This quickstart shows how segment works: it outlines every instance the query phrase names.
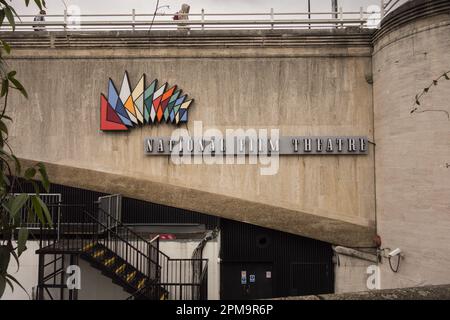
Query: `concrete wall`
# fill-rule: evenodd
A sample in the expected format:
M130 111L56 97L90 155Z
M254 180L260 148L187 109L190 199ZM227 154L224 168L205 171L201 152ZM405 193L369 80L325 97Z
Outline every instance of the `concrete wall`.
M381 283L383 288L409 287L413 286L450 283L450 170L446 164L450 162L450 121L445 113L441 112L410 113L415 101L415 96L442 74L450 70L450 9L447 2L447 9L434 16L426 14L428 8L433 8L432 1L414 1L407 12L411 13L415 10L416 19L400 25L394 30L387 32L381 31L382 35L377 38L373 57L376 160L377 227L385 248L401 248L404 254L398 273L393 273L385 258L381 266L382 272ZM450 112L450 81L443 80L422 99L420 110L429 110L443 109ZM402 19L402 14L394 18L400 23ZM386 27L393 22L386 22Z
M125 300L131 295L122 289L119 285L114 284L111 279L105 276L97 269L93 268L90 264L85 261L80 259L79 264L81 271L81 288L78 292L78 300Z
M148 126L132 130L128 133L103 133L99 131L99 94L106 93L109 76L119 85L126 69L134 86L144 72L150 78L178 85L195 100L187 127L192 133L193 121L202 121L205 129L246 128L280 128L282 135L363 135L373 139L373 118L372 87L368 82L372 71L370 34L359 31L338 31L273 33L269 36L282 40L287 37L307 37L301 44L282 43L276 47L229 47L213 45L188 49L171 45L171 41L186 41L199 35L193 31L190 35L173 33L173 40L169 35L157 46L144 49L131 43L128 49L103 49L93 43L91 50L76 46L76 35L72 36L71 48L17 48L8 63L17 71L30 96L29 101L14 94L10 101L10 113L15 120L10 131L10 139L16 153L21 158L49 163L50 178L55 182L128 196L252 223L333 243L354 246L371 246L375 223L374 169L373 146L368 156L348 157L281 157L278 175L262 177L256 165L174 165L166 158L146 157L143 152L143 138L150 136L169 136L174 128L170 125ZM269 35L248 31L242 33L262 40ZM130 34L115 37L114 41L124 41Z
M335 293L346 293L368 291L367 282L369 275L367 272L369 266L376 265L375 263L360 259L355 258L340 254L335 254L336 259L337 259L334 271L335 273Z

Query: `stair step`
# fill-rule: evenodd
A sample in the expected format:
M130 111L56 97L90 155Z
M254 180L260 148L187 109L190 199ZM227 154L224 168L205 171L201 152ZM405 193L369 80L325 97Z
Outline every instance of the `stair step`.
M127 282L131 282L135 277L137 273L138 272L134 271L132 272L128 274L127 273L126 280Z
M94 258L98 258L104 255L106 252L105 250L101 250L99 251L95 251L93 254L93 256Z
M95 243L91 242L93 243L90 243L86 245L82 248L82 251L86 252L90 250L94 247Z
M143 288L145 284L146 280L146 278L142 278L141 281L140 279L137 285L137 289L139 290Z
M116 261L116 257L112 257L108 259L105 259L103 263L103 264L108 267L112 266L115 262Z
M126 268L126 264L123 264L115 270L116 275L117 274L121 274Z

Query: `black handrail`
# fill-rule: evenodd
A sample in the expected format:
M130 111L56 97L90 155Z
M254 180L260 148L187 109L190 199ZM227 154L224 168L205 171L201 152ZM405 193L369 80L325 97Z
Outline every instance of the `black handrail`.
M131 232L129 233L135 233L131 231L132 230L123 225L113 226L115 227L107 226L106 226L101 222L89 213L88 211L84 210L83 212L93 219L97 224L105 228L105 230L101 233L111 232L115 233L116 236L125 243L131 248L136 250L139 251L139 249L137 248L127 240L122 237L119 233L114 231L117 227L123 227L130 230ZM147 244L151 245L151 243L146 241L145 239L141 237L136 234L136 236L140 238L139 241L143 241L146 245ZM147 258L152 259L144 253L142 253L143 256Z
M160 252L158 247L155 248L154 245L124 225L104 210L99 207L98 215L105 215L107 225L104 224L99 217L95 218L89 212L84 211L86 215L90 216L99 226L104 228L102 234L106 236L97 240L97 241L112 251L118 256L123 259L146 277L146 281L155 280L159 279L159 268L158 259L152 259L152 251L156 254L157 257ZM116 240L120 240L125 246L125 250L123 246ZM129 242L131 241L136 241L135 245ZM126 236L122 236L123 232Z
M117 263L111 271L116 274L116 267L125 265L128 271L122 276L126 280L127 286L132 284L127 279L133 273L138 276L131 287L136 290L130 298L158 299L162 297L173 299L200 299L207 286L207 259L172 259L167 255L159 250L159 236L149 241L126 226L120 221L100 207L95 215L84 208L80 210L81 206L72 206L57 204L63 208L77 207L75 211L61 212L59 219L60 223L52 228L45 229L41 226L41 238L49 242L43 250L50 247L54 252L65 253L72 252L76 254L86 254L89 259L95 259L104 269L109 258L115 257ZM44 237L47 229L48 237Z
M46 234L48 238L46 248L50 247L54 250L66 252L72 251L82 253L95 245L102 245L112 252L119 258L135 269L138 273L140 279L144 278L147 283L151 281L158 281L160 276L159 258L163 253L159 251L159 239L153 244L139 235L116 219L100 207L97 214L93 214L85 209L79 210L68 215L62 212L59 225L55 225L52 229L41 227L41 250L43 247L43 239ZM80 208L83 206L72 206L62 205L61 207L68 208L73 207Z
M130 295L126 300L133 300L145 298L159 299L163 296L168 299L173 300L207 300L208 270L208 259L173 259L169 258L168 271L170 277L159 282L152 282ZM193 265L197 263L201 266L201 270L198 276L194 276Z
M99 212L102 212L107 215L109 219L113 220L119 226L122 228L127 229L130 233L131 234L141 241L142 241L145 243L150 244L150 241L149 241L141 236L139 235L130 228L125 225L120 221L115 218L103 209L100 207L98 207Z

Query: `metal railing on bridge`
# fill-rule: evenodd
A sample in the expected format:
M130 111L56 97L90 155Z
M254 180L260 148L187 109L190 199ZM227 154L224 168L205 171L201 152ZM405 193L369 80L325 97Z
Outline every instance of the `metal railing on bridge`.
M377 8L369 7L370 11L362 7L357 11L344 11L342 7L336 11L318 12L275 12L274 8L267 12L245 13L209 13L203 9L198 13L183 14L183 20L173 20L174 13L158 13L154 14L140 13L133 9L130 13L118 14L89 14L71 15L65 10L63 14L45 16L46 21L33 21L35 15L22 15L21 20L16 22L16 31L29 31L33 30L46 31L90 31L113 30L130 30L134 31L143 30L204 30L227 29L306 29L358 27L365 28L373 28L377 26L384 13L396 6L398 1L393 0L388 2L382 1ZM11 30L11 26L5 21L1 30Z

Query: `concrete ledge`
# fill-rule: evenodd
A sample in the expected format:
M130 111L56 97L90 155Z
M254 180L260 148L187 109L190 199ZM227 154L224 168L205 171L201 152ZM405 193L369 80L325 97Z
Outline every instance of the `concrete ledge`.
M446 0L412 0L399 7L391 13L382 21L380 29L375 32L373 39L376 43L379 39L402 26L423 18L429 18L438 15L446 14L450 17L450 1Z
M321 295L298 297L292 297L277 299L275 300L450 300L450 285L440 285L438 286L431 286L408 288L383 290L353 293L339 294Z
M177 186L143 179L137 179L110 173L48 163L45 163L48 173L51 182L100 192L121 194L127 197L198 212L252 224L302 236L334 244L352 247L365 247L373 245L374 227L364 226L327 218L304 212L259 203L217 194ZM36 161L25 160L21 159L21 163L25 167L34 165Z
M22 48L47 48L58 49L69 48L73 49L118 48L136 49L141 48L151 49L168 47L173 48L187 48L200 47L204 48L219 47L248 48L256 47L261 48L318 47L330 46L343 47L371 47L371 41L373 30L356 28L347 28L345 29L310 30L227 30L183 31L134 31L83 31L51 32L0 32L1 37L15 49Z

